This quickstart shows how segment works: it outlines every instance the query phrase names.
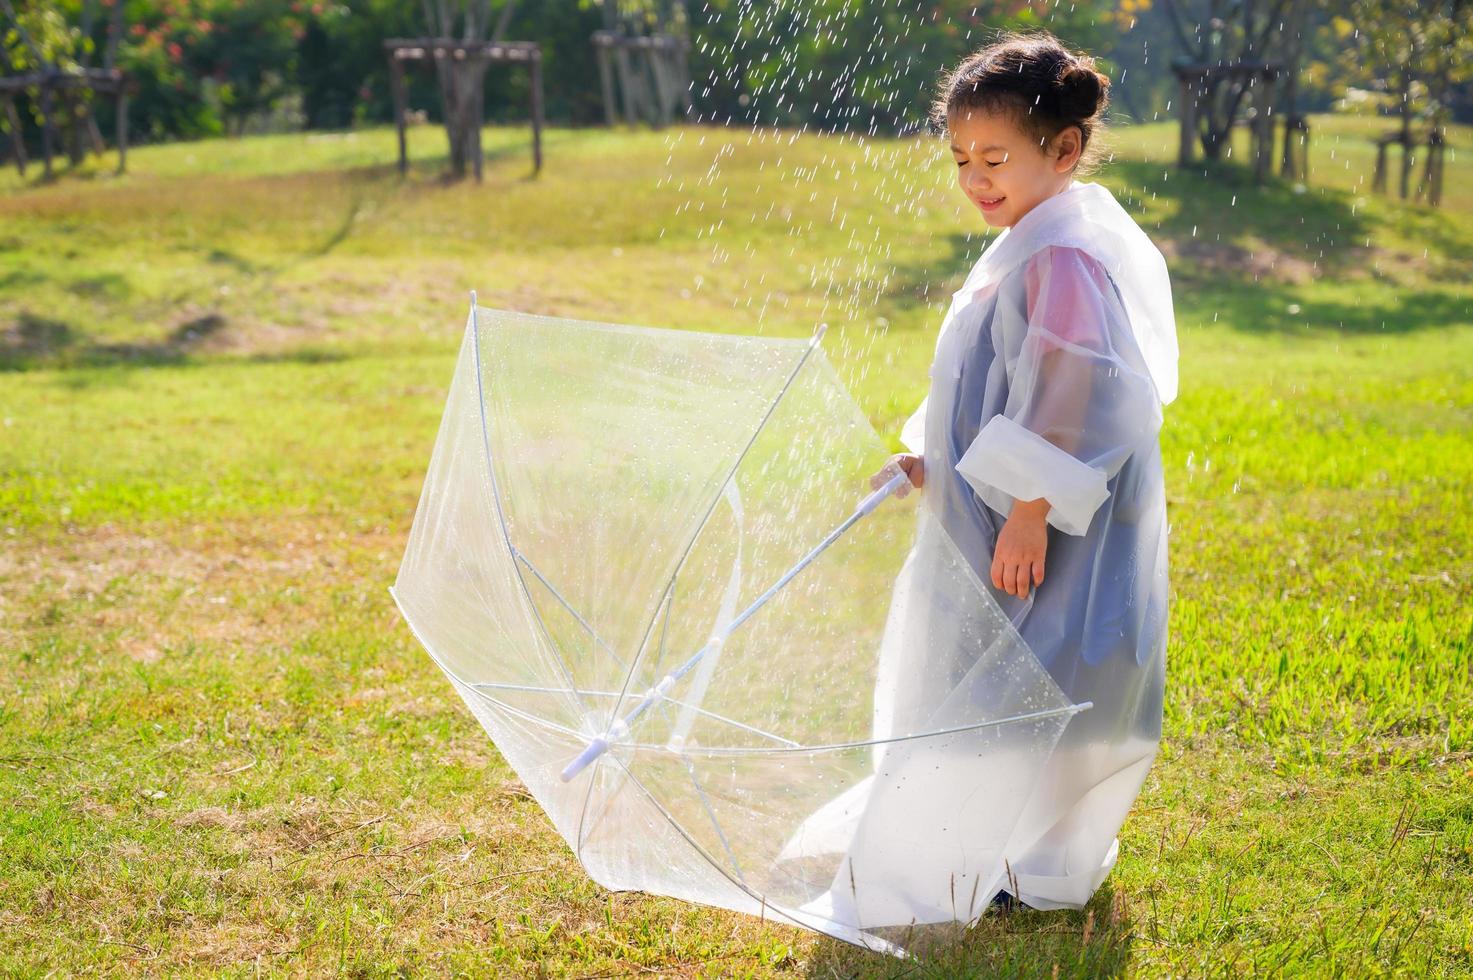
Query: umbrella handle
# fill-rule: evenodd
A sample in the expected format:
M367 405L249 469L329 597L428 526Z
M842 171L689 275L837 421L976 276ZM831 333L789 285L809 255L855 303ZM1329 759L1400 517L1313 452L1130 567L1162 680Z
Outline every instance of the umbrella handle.
M601 756L609 747L609 741L602 736L598 736L591 740L581 753L560 773L560 779L564 782L570 781L580 772Z
M611 741L628 733L630 724L658 698L664 696L677 680L683 676L712 648L720 645L734 629L747 619L821 552L857 521L872 512L909 477L905 472L899 472L860 502L853 513L730 624L721 637L715 637L678 668L666 676L654 687L649 690L624 719L618 721L603 735L593 738L577 757L560 772L560 780L567 783L611 748Z
M902 472L896 474L888 481L859 503L856 509L856 514L861 517L870 514L889 495L899 488L901 484L909 479L908 473Z

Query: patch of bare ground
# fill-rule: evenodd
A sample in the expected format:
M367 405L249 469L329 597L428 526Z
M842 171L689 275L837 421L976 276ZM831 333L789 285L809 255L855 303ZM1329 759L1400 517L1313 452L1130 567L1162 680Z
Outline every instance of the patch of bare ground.
M70 625L109 638L118 651L135 660L152 663L171 647L214 640L249 647L286 642L301 629L299 610L292 604L273 600L271 596L301 594L362 580L387 581L402 547L402 533L383 527L347 525L321 516L128 528L113 524L70 528L51 535L0 537L0 645L18 645L25 636Z
M146 337L119 340L89 336L65 321L47 319L21 309L7 326L0 327L0 365L45 367L77 363L84 364L175 363L191 356L224 354L249 355L279 355L328 336L325 316L277 311L275 319L242 313L241 307L185 302L162 318L166 330L159 336L150 328ZM141 323L155 324L156 312L144 308L134 314Z
M1168 263L1187 262L1206 274L1250 281L1270 281L1297 285L1307 283L1317 277L1313 261L1285 253L1270 246L1260 244L1250 248L1233 242L1209 241L1200 238L1176 239L1162 237L1156 242Z
M1169 263L1184 263L1201 275L1247 282L1267 282L1301 286L1330 273L1338 279L1354 281L1374 278L1393 285L1415 285L1430 279L1442 281L1463 281L1467 272L1459 264L1417 255L1375 244L1347 246L1319 255L1290 253L1261 242L1244 244L1195 238L1177 239L1163 237L1155 241Z
M277 354L317 339L326 331L325 321L309 317L295 326L288 326L276 320L242 315L242 305L227 303L217 307L185 302L179 306L178 313L171 319L170 338L176 338L182 351L207 355L233 354L238 355L266 355Z
M245 816L218 806L208 806L176 815L173 819L174 826L181 829L193 829L200 828L238 831L246 826L247 820Z

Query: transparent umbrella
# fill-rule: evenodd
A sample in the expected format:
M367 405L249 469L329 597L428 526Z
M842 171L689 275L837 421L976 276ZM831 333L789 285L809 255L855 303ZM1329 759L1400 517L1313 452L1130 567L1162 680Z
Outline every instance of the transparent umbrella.
M865 482L890 455L814 339L797 340L575 321L477 307L473 300L450 392L393 596L408 624L595 881L612 890L638 889L793 923L872 949L903 954L888 927L975 919L1005 882L1007 846L1034 781L1077 706L1066 700L924 505L887 500L906 478L898 472L876 493Z

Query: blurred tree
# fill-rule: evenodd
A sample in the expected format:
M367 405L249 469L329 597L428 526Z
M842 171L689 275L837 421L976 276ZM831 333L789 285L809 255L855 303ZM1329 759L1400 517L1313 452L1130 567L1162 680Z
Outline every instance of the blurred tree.
M1108 60L1114 67L1111 90L1115 116L1123 116L1133 122L1152 122L1166 111L1166 103L1175 96L1176 84L1168 69L1169 52L1174 42L1165 10L1151 0L1121 0L1108 17L1115 29L1104 50Z
M441 96L442 121L450 143L450 169L452 177L463 178L471 168L479 181L481 173L481 129L484 122L485 77L491 61L484 49L487 43L507 40L506 31L518 0L503 0L494 20L491 0L423 0L427 49L433 52L433 62Z
M297 51L295 83L300 87L305 124L309 129L342 128L361 122L385 120L393 116L382 43L385 38L417 35L424 29L420 5L399 0L344 0L329 5L330 16L310 18ZM412 101L428 103L437 90L431 78L408 77Z
M1400 197L1409 196L1414 145L1413 122L1417 118L1426 119L1429 150L1426 160L1429 169L1422 180L1436 204L1441 149L1456 87L1473 79L1473 0L1422 0L1414 5L1401 0L1345 0L1331 24L1342 45L1342 64L1348 76L1389 94L1400 123L1399 132L1380 141L1375 184L1384 185L1386 169L1385 149L1389 143L1402 146Z
M66 133L66 152L73 165L80 162L88 145L100 155L105 146L93 112L100 94L107 94L126 105L124 77L113 65L122 28L121 7L115 0L101 0L102 12L96 0L80 0L80 11L33 0L0 0L4 29L0 36L0 72L7 76L0 88L0 102L4 109L0 125L9 133L17 164L24 171L26 126L14 105L18 96L29 106L33 124L40 124L45 172L50 177L58 125ZM93 66L98 46L92 32L99 21L106 24L102 67ZM126 129L117 129L120 172L125 160Z
M825 130L910 132L923 125L942 70L991 41L998 30L1044 28L1066 43L1099 52L1116 31L1111 0L1077 0L1067 6L1047 0L928 0L903 7L884 0L707 0L691 6L695 108L706 118L762 125L808 125Z
M33 76L49 72L76 73L81 67L77 56L90 48L90 42L55 4L23 1L0 0L0 74L8 76ZM19 93L31 125L44 133L47 176L51 174L51 156L56 127L54 96L47 86L28 86ZM13 141L18 165L24 168L26 121L8 96L0 125Z
M599 0L604 14L604 28L591 37L598 58L606 123L646 121L661 127L690 112L690 39L688 14L684 0Z
M320 1L309 5L300 0L251 0L246 4L235 0L195 0L185 8L197 16L196 31L187 49L177 40L169 49L171 54L178 52L196 72L214 81L227 132L240 133L248 117L272 109L290 89L298 41L304 36L308 17L321 17L325 7ZM166 11L175 5L165 3Z
M1207 160L1220 160L1230 143L1231 129L1239 122L1243 100L1265 83L1263 73L1239 70L1243 65L1278 64L1280 85L1289 71L1297 72L1304 31L1295 26L1303 23L1306 5L1318 4L1321 0L1161 0L1182 53L1174 62L1180 68L1199 71L1188 95L1194 102L1191 113L1186 115ZM1258 106L1272 105L1272 99L1259 98Z
M285 96L293 93L297 49L311 20L333 17L336 9L319 0L147 0L127 0L129 25L118 61L136 80L135 110L140 128L155 138L242 132L248 119L275 108Z

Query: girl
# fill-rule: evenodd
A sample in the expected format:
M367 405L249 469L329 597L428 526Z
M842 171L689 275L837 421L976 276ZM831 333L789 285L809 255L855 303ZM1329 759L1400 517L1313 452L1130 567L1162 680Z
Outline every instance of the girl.
M979 258L940 327L928 396L904 427L901 440L912 451L892 458L921 490L923 504L940 522L1040 661L1071 700L1094 705L1070 720L1006 849L1014 897L1033 908L1083 907L1117 860L1117 833L1156 753L1161 727L1167 610L1166 513L1158 434L1164 404L1175 398L1177 349L1169 279L1160 253L1103 185L1076 179L1097 157L1100 113L1108 102L1108 82L1089 57L1068 52L1051 34L1010 34L966 59L945 77L931 120L948 135L961 190L999 234ZM875 727L885 728L886 666L882 664ZM890 678L908 669L892 663Z

